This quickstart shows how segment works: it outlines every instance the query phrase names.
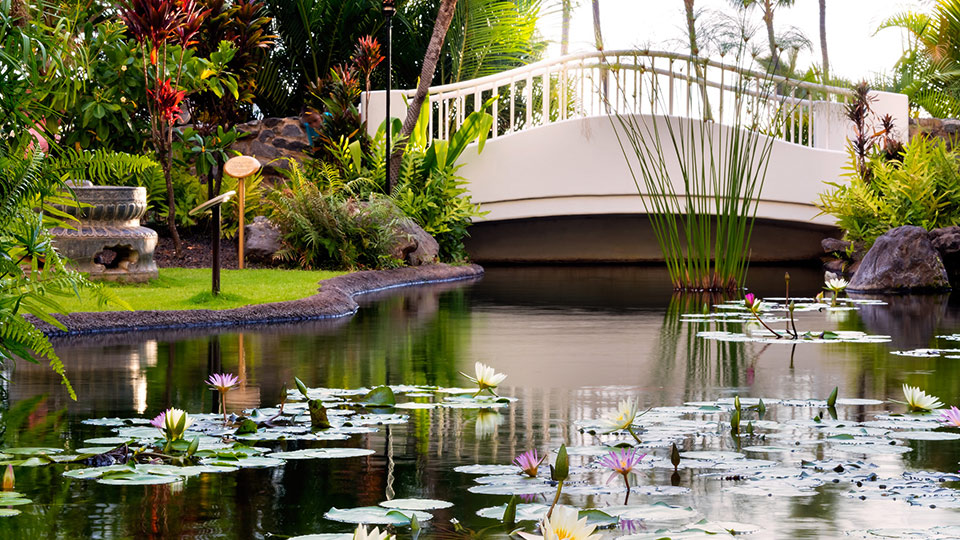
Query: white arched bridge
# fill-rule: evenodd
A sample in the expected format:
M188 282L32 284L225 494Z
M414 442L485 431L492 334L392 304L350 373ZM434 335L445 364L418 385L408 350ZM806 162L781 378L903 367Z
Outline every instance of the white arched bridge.
M488 213L473 224L468 247L474 260L492 262L656 261L662 258L647 217L643 192L639 193L617 138L617 116L633 115L638 122L700 122L709 117L712 130L727 130L738 124L736 115L779 115L778 129L765 131L773 140L765 182L759 199L751 248L754 261L783 261L809 259L821 254L819 240L835 230L832 217L819 214L815 204L826 183L840 181L848 162L847 139L853 127L843 113L852 90L787 79L720 62L673 53L644 50L623 50L575 54L540 62L489 77L430 88L428 138L448 138L472 111L485 110L496 118L481 154L475 143L462 155L460 174L468 180L471 196ZM872 91L874 117L891 114L898 138L905 140L908 130L907 96ZM364 113L370 127L379 126L384 117L385 92L371 92L369 109ZM392 115L402 118L414 90L395 91L391 98ZM684 193L677 163L667 163L675 190ZM754 102L748 113L733 104L747 94ZM672 152L669 138L660 142Z

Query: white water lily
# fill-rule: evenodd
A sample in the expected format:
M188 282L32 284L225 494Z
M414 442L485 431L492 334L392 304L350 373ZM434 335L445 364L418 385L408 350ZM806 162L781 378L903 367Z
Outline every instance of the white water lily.
M844 290L850 284L847 280L840 278L834 278L826 281L824 288L834 293L838 293Z
M605 432L607 433L619 430L630 429L637 415L639 405L636 399L631 398L620 401L617 411L608 414L601 419L601 424Z
M918 387L913 387L903 384L903 391L905 398L905 402L911 411L918 412L931 410L943 407L944 405L937 397L927 394Z
M495 411L482 409L478 411L475 427L475 432L478 438L482 439L486 438L494 433L498 426L502 424L504 420L501 414Z
M542 521L540 525L543 536L522 532L518 533L527 540L599 540L602 536L594 533L597 525L588 525L586 517L580 519L577 509L558 505L550 518Z
M460 373L476 384L478 388L477 394L485 390L489 390L493 395L497 394L493 391L508 375L496 372L493 367L484 364L476 361L475 368L476 377L472 377L462 372Z
M353 540L388 540L392 537L386 529L381 532L378 527L375 527L369 531L367 531L366 526L360 523L355 531L353 536Z

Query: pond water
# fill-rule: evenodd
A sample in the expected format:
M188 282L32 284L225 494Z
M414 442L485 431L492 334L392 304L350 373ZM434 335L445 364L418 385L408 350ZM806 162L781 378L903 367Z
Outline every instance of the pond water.
M698 331L743 331L743 326L680 317L724 300L719 298L670 296L664 271L652 267L490 268L483 280L398 290L362 297L362 308L353 318L296 325L195 332L155 332L62 339L55 341L80 399L72 403L48 369L21 363L5 383L2 447L54 447L76 451L88 439L113 436L110 428L81 423L99 417L150 418L171 405L192 412L217 413L217 397L202 381L212 372L238 372L246 383L227 397L229 410L275 406L296 375L310 387L351 388L397 385L471 386L459 372L473 373L474 361L484 361L508 376L497 392L515 400L500 409L450 408L396 410L410 419L333 442L273 441L257 445L286 451L314 447L371 449L374 454L350 458L289 460L282 466L194 476L174 484L116 486L62 476L65 466L16 467L16 490L34 502L17 507L20 515L0 518L0 538L256 538L351 532L355 526L323 518L328 509L370 506L395 498L430 498L454 503L423 523L423 537L459 537L449 520L486 535L498 522L476 512L507 503L511 492L522 492L525 504L550 504L552 487L540 480L534 488L514 489L518 477L460 473L454 468L478 464L506 465L528 448L550 453L566 442L575 474L560 504L613 510L624 502L623 482L594 466L600 442L627 441L627 436L599 435L595 422L625 398L638 397L642 409L656 408L638 419L649 456L632 480L630 520L602 532L607 535L674 536L656 531L714 527L719 521L754 538L821 538L916 533L921 537L960 537L960 476L960 440L946 440L954 433L922 419L883 415L903 413L901 385L906 382L941 398L947 405L960 403L960 340L944 337L960 333L960 304L946 296L891 297L850 310L811 310L796 313L799 330L843 330L890 337L882 343L771 343L707 340ZM732 397L763 397L767 410L761 422L755 411L742 412L754 434L729 435ZM750 287L761 296L783 296L783 268L751 268ZM817 268L790 268L793 296L813 296L823 284ZM686 454L676 476L669 462L672 441L684 452L725 451L733 454ZM820 402L839 386L837 420L831 419ZM948 434L904 438L900 432Z

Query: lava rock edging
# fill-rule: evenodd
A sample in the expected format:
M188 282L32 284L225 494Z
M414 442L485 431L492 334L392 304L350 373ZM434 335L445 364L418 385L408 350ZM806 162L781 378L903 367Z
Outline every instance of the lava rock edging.
M394 288L472 279L482 277L484 270L478 265L452 266L444 263L377 271L360 271L319 281L319 292L303 299L246 306L223 310L198 309L194 310L89 312L55 316L66 327L66 331L32 317L32 322L49 337L103 333L132 332L147 330L232 326L250 324L283 323L343 317L353 314L360 308L354 297L368 293Z

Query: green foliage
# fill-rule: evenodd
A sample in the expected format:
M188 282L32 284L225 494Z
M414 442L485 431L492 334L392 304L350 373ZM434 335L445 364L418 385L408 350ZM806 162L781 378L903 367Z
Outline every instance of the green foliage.
M910 37L908 46L894 68L892 79L886 86L889 90L906 94L910 100L911 107L924 110L933 116L942 117L955 117L960 115L960 36L960 0L939 0L933 4L932 12L901 12L885 20L878 29L895 28L905 31Z
M846 182L827 182L833 188L821 195L818 206L822 213L833 215L849 240L864 243L868 249L878 236L890 229L905 225L914 225L931 229L960 224L960 153L949 150L943 140L918 136L907 144L899 160L890 160L882 155L874 155L870 160L871 179L865 180L858 174L854 157L851 153L851 166L847 168Z
M402 265L402 261L393 257L390 250L400 241L396 223L403 217L387 199L372 195L365 201L339 193L324 193L312 182L305 177L296 162L291 161L289 180L283 189L274 191L269 198L272 220L284 233L284 246L276 256L282 260L294 263L303 268L382 268Z
M258 173L244 180L245 194L244 219L246 224L251 223L256 216L264 215L268 210L261 173ZM221 237L233 239L238 235L239 225L239 200L236 196L222 206L222 224ZM238 179L228 177L223 180L223 191L238 191Z

